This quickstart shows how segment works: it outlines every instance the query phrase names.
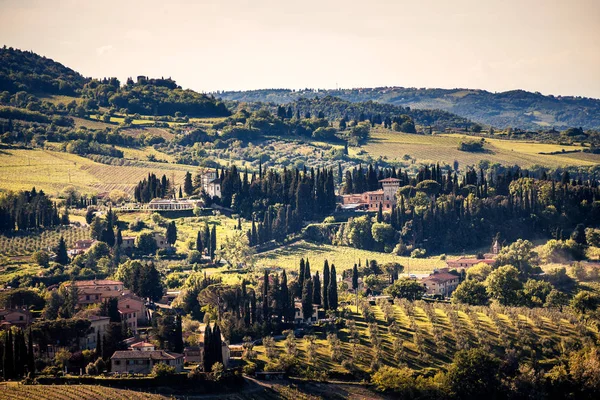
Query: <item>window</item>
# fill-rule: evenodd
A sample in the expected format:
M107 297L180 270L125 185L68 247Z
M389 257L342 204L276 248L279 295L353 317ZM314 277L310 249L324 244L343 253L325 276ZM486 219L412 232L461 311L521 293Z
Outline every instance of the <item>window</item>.
M90 300L90 296L88 295L86 295L86 300Z
M120 360L115 360L115 365L120 365L120 363L121 365Z
M24 320L23 316L19 316L19 320L22 321Z

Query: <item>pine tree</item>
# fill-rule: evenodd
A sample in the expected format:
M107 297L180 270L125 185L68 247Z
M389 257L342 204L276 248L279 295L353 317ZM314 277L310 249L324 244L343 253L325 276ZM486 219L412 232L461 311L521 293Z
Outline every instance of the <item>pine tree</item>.
M329 286L330 272L329 267L328 260L325 260L324 263L323 272L323 276L322 295L321 297L324 309L327 310L329 309L329 303L328 292Z
M329 284L329 288L328 292L329 296L329 308L333 310L337 310L338 306L337 280L336 274L335 265L331 264L331 275Z
M59 264L63 265L67 265L70 262L67 252L66 244L64 239L61 235L60 239L56 254L56 260Z
M313 304L321 305L321 285L320 281L319 272L317 271L314 277L313 284Z

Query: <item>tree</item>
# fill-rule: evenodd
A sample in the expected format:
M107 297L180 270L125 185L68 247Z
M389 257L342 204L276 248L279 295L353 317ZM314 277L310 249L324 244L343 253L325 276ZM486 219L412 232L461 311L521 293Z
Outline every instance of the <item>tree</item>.
M523 287L519 279L519 272L513 265L506 265L500 267L492 272L485 281L488 293L490 297L496 299L501 305L508 306L514 306L519 304L519 290Z
M270 314L269 287L269 275L267 270L265 269L263 278L262 293L262 301L263 317L264 321L270 321Z
M304 285L302 291L302 314L305 321L310 319L313 313L312 299L313 291L313 287L311 278L309 276L304 279Z
M68 264L70 260L68 256L67 251L66 244L64 239L61 235L59 242L56 252L56 260L59 264L63 265L67 265Z
M183 189L186 195L188 196L192 195L193 191L192 176L190 172L188 171L185 176L184 181L184 187Z
M240 231L235 231L231 236L225 237L220 248L217 252L217 254L220 258L225 260L230 268L239 268L241 265L245 267L254 265L254 257L255 250L249 246L247 235Z
M49 266L50 258L49 254L45 251L43 250L39 250L35 252L34 252L32 256L32 260L37 264L42 267L46 268Z
M561 312L563 307L569 305L569 297L567 294L560 291L556 289L552 289L546 298L546 302L543 307L558 308Z
M211 232L210 239L211 246L210 247L210 255L211 261L215 259L216 248L217 242L216 229L216 225L213 225Z
M174 245L177 239L177 230L176 226L175 221L171 221L171 223L167 226L166 235L166 241L172 246Z
M338 297L337 278L335 266L333 263L331 266L331 272L329 281L328 296L329 296L328 301L329 309L333 310L337 310L338 306Z
M571 235L571 239L575 241L576 243L580 245L585 246L587 245L587 240L586 235L585 228L584 224L579 223L574 230Z
M202 240L202 236L201 231L198 231L196 239L196 250L201 253L203 253L204 249L203 243Z
M156 242L152 234L148 232L144 232L138 236L136 246L139 251L144 254L152 254L156 252L157 248Z
M501 249L496 259L495 264L496 267L506 265L511 265L516 268L523 278L525 278L534 273L537 265L539 261L537 253L533 251L534 245L529 241L520 239L510 245Z
M324 263L323 272L323 276L322 295L321 297L323 305L324 310L328 310L329 308L329 298L328 293L330 277L330 271L329 267L328 260L325 260Z
M313 293L312 300L313 304L321 305L321 285L320 281L319 272L317 271L314 277L313 284Z
M9 380L15 377L14 365L13 342L13 337L12 332L9 328L8 333L5 335L5 339L3 349L3 361L2 365L3 375L4 380Z
M532 279L528 279L523 288L523 301L527 306L532 307L542 307L546 302L548 296L553 289L553 287L550 283L543 281Z
M594 293L589 292L585 291L581 291L575 295L571 301L571 307L576 311L581 314L585 314L590 311L595 311L600 304L600 296Z
M499 388L499 383L498 370L500 365L499 361L483 349L478 348L476 349L464 350L457 352L451 365L450 365L446 376L450 391L454 398L461 399L476 399L495 398Z
M385 293L393 297L400 298L405 298L409 300L419 300L423 295L425 291L422 285L418 282L409 278L404 278L398 280L387 288L385 289Z
M459 285L455 290L452 295L452 301L456 303L462 303L472 305L487 305L489 298L486 289L485 285L478 281L472 280L466 280Z
M473 280L479 282L484 282L492 271L492 267L486 263L482 263L474 264L474 266L466 270L466 274L467 280Z
M282 316L286 323L293 322L295 310L294 311L294 306L291 300L288 286L287 275L285 269L282 274L281 287L280 292L281 302Z

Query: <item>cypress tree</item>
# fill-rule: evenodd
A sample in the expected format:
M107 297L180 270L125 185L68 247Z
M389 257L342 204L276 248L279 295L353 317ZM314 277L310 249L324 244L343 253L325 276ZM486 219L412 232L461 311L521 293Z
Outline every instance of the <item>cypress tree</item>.
M331 276L329 284L329 308L333 310L337 310L338 306L337 280L336 274L335 265L331 264Z
M313 300L312 300L314 304L321 305L321 285L320 281L319 272L317 271L314 277L313 286Z
M222 349L222 345L221 334L219 326L215 323L212 336L213 348L214 355L213 358L214 363L218 362L222 364L223 364Z
M352 272L352 288L353 290L357 290L358 288L358 269L356 264L355 263Z
M97 358L101 356L102 352L102 340L100 335L100 331L97 331L96 346L95 351L95 355Z
M171 223L167 226L166 235L166 240L170 245L174 245L177 239L177 229L175 223L175 221L171 221Z
M290 308L293 312L293 307L289 304L291 303L290 298L286 272L287 271L283 270L281 285L280 295L281 299L281 307L283 311L283 317L286 323L290 323L293 318L293 314L290 313ZM291 319L289 318L291 314Z
M203 239L204 239L204 248L205 246L207 250L207 254L210 258L211 251L210 246L211 248L210 231L210 230L207 223L205 223Z
M192 178L191 173L188 171L185 176L184 181L184 191L187 196L189 196L193 193L193 189Z
M269 277L268 272L265 268L263 280L262 306L263 310L263 318L266 323L270 320L269 295L268 296L269 281Z
M310 269L310 264L308 258L307 259L305 263L305 271L304 275L305 279L312 279L312 277Z
M58 248L56 253L57 257L56 259L59 264L64 265L68 264L70 260L69 259L67 252L66 244L64 239L61 235L59 242Z
M211 233L211 255L210 253L211 260L214 260L217 242L216 231L216 225L213 225Z
M312 305L312 291L313 293L312 280L308 276L304 282L302 293L302 312L304 320L309 319L312 315L313 308Z
M30 327L28 337L28 346L27 357L28 371L31 375L35 374L35 357L33 347L33 337L32 332Z
M299 298L301 298L304 285L305 269L305 263L303 258L301 258L299 268L298 289L298 293L295 295Z
M180 315L176 315L176 324L174 338L175 342L173 348L175 353L183 353L184 347L183 339L182 334L182 319Z
M204 248L202 240L202 236L200 231L198 231L196 241L196 249L201 253L203 252Z
M210 372L212 365L212 353L211 342L212 344L211 336L212 332L211 331L210 323L207 323L204 334L203 349L203 366L204 372Z
M11 330L9 328L8 333L5 337L4 349L3 362L3 376L4 380L11 380L14 376L14 367L13 344L13 339Z
M327 310L329 309L328 288L329 285L330 273L329 267L328 260L325 260L324 263L323 272L323 276L322 295L321 297L324 309Z

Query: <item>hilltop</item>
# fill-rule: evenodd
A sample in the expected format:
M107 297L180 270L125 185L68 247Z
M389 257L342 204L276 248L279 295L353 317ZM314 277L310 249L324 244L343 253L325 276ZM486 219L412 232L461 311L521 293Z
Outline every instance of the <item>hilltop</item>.
M41 93L52 94L73 95L77 90L82 89L87 79L77 72L51 59L39 55L33 52L16 49L4 46L0 51L0 92L5 91L12 93L23 91L31 93Z
M500 128L515 127L526 129L535 129L545 127L563 128L573 126L594 129L600 128L600 100L581 97L545 95L519 90L496 93L474 89L437 89L390 87L380 87L378 88L365 88L330 90L321 90L305 89L301 90L279 89L264 89L260 90L219 92L219 96L225 100L231 100L243 102L270 102L280 104L287 104L302 98L310 98L332 96L351 102L363 102L370 101L398 106L423 109L436 109L443 110L474 121Z

